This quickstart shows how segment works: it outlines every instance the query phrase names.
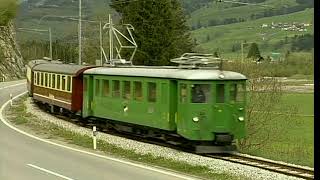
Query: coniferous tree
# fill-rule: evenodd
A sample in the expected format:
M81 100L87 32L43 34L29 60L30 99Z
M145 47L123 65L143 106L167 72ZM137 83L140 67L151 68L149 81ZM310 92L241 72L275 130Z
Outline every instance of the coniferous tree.
M178 0L147 0L131 1L123 2L125 1L112 0L111 6L121 15L121 22L132 24L135 29L134 33L134 37L138 47L137 53L134 58L134 64L154 65L166 65L170 64L170 59L181 56L184 52L192 52L194 45L190 36L189 29L186 23L186 19L183 8Z
M252 43L251 45L248 53L247 58L251 58L255 59L261 57L259 49L257 44L256 43Z

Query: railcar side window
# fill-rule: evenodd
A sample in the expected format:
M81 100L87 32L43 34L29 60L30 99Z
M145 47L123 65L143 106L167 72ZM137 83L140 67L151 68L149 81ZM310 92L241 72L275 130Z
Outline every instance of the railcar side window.
M84 78L83 85L83 91L86 92L87 90L87 86L88 82L87 78Z
M101 80L97 79L95 81L95 96L99 96L100 92L99 94L100 90L100 83L99 85L100 81Z
M237 102L241 102L245 101L245 85L243 84L238 84L237 87L237 95L236 100Z
M104 80L103 83L103 96L109 96L110 91L109 84L109 80Z
M140 82L134 81L134 100L141 101L143 100L142 87L142 83Z
M62 76L62 84L61 82L62 86L62 90L67 90L64 88L66 88L65 84L66 86L66 78L63 74Z
M56 78L55 79L56 75L54 74L52 74L52 88L55 88Z
M182 103L186 103L187 101L187 85L185 84L181 84L180 87L180 102Z
M71 82L72 84L71 80L71 76L67 76L67 91L71 91Z
M120 97L120 84L119 80L113 80L112 82L113 86L111 87L113 87L112 94L113 97Z
M229 91L230 97L230 101L234 101L232 102L236 101L237 95L237 84L230 84Z
M148 82L148 101L151 102L156 102L156 83L150 82Z
M131 99L131 86L130 81L124 81L123 84L124 85L123 88L123 94L122 95L124 99L129 99L127 100Z
M193 86L192 84L191 93L192 94L191 101L193 103L208 103L210 99L210 95L211 89L209 84L194 84Z
M60 75L57 75L57 89L60 89L61 85L60 84Z
M223 84L217 84L216 87L216 99L217 103L224 103L225 99L225 95L224 91L225 89L225 85Z

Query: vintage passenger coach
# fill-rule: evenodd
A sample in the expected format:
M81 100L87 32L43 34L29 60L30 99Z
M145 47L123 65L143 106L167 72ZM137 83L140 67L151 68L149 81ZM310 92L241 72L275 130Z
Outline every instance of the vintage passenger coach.
M77 112L82 110L83 82L83 72L88 69L93 67L91 66L84 66L67 64L63 64L58 61L46 61L46 63L41 60L30 61L28 68L27 66L27 71L33 72L30 75L30 81L33 82L30 86L30 93L33 97L33 99L46 103L54 107L61 107L65 109L73 112Z

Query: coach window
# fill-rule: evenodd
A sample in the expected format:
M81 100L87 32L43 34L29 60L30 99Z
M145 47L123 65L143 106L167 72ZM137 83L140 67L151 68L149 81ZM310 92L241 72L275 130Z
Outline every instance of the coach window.
M71 76L67 76L67 91L71 91L71 82L72 84L71 80Z
M40 85L40 74L41 73L37 72L37 85Z
M103 96L109 96L110 92L109 80L103 80Z
M40 76L41 84L39 85L43 86L44 82L44 80L43 73L39 74L42 76Z
M62 83L61 81L62 86L62 90L66 90L66 76L62 75Z
M156 96L157 92L156 91L156 83L150 82L148 82L148 101L151 102L156 102Z
M52 87L51 84L51 83L52 77L51 79L52 75L53 74L48 74L48 87Z
M34 78L33 76L34 80L34 84L36 85L37 83L36 79L37 81L37 75L35 71L34 73Z
M216 99L217 103L224 103L225 99L225 95L224 91L225 89L225 85L223 84L217 84L216 87Z
M56 79L55 76L57 75L53 74L52 75L52 83L51 87L54 88L55 88L55 83Z
M61 90L60 89L61 85L60 84L61 78L60 80L60 75L57 75L57 89Z
M142 87L142 83L140 82L134 81L134 100L138 101L142 101L143 100Z
M113 97L120 97L120 84L119 80L113 80L112 82L113 86L111 87L113 87L112 94Z
M210 89L210 85L208 84L195 84L191 86L191 95L192 93L191 102L194 103L208 103L210 98L210 94L211 90Z
M124 99L126 99L130 100L131 98L131 82L129 81L124 81L123 84L123 95L122 95Z
M186 103L187 101L187 85L185 84L181 84L180 87L180 102L182 103Z
M100 81L101 80L97 79L95 81L95 96L99 96L100 94Z
M244 102L245 100L245 85L243 84L237 84L237 94L236 101L239 102Z
M48 73L45 73L45 87L48 87Z

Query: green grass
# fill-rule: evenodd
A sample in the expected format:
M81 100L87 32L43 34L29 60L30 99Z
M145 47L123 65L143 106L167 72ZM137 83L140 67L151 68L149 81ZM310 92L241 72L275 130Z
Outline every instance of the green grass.
M240 58L240 49L234 53L231 52L232 46L235 44L239 44L245 40L248 42L254 42L258 43L262 55L267 54L272 51L280 52L274 49L274 45L278 43L280 40L284 40L285 36L292 37L295 35L299 35L307 33L313 34L313 30L312 27L309 27L307 32L283 31L279 29L263 28L262 30L261 25L265 23L270 24L273 22L275 23L280 22L284 23L285 22L290 23L294 22L298 22L311 23L313 16L313 9L307 9L307 10L285 15L280 16L263 18L251 21L211 27L199 29L192 32L192 36L196 38L199 44L200 44L198 48L201 51L212 53L218 48L219 48L223 56L223 57L232 58L236 57ZM265 33L269 35L263 42L262 38L260 33ZM245 56L248 51L248 47L245 47L244 50ZM210 36L210 41L206 42L207 36ZM285 51L282 48L280 51Z
M150 154L143 155L135 153L134 151L120 148L106 142L107 141L97 140L97 150L104 152L105 154L138 162L145 164L156 166L169 169L186 174L194 175L195 176L208 179L230 180L237 180L248 179L243 176L236 177L232 175L224 173L215 173L207 167L203 166L196 166L188 164L184 162L176 161L168 159L161 157L156 157ZM22 121L25 123L23 125L29 127L39 135L45 136L49 139L63 139L65 142L77 145L86 148L92 148L92 138L88 136L80 135L72 132L68 130L57 126L57 125L44 121L42 121L36 117L26 112L26 108L23 103L26 99L26 97L23 97L14 104L18 104L18 105L11 107L7 113L10 115L9 120L13 123L17 125L21 125L19 122ZM15 117L11 116L15 114Z
M312 167L314 166L314 118L297 115L292 118L288 119L280 117L273 119L272 125L268 127L271 131L270 141L266 142L264 146L257 150L252 150L246 151L246 153L276 160L279 160L287 162L296 164L305 165ZM288 93L283 96L281 100L280 106L278 108L278 112L282 112L287 110L289 106L295 106L297 110L295 113L303 114L308 115L313 115L313 94L292 93ZM259 135L262 136L267 135L268 128L267 130L259 132ZM250 137L254 142L258 142L261 140L257 137Z

